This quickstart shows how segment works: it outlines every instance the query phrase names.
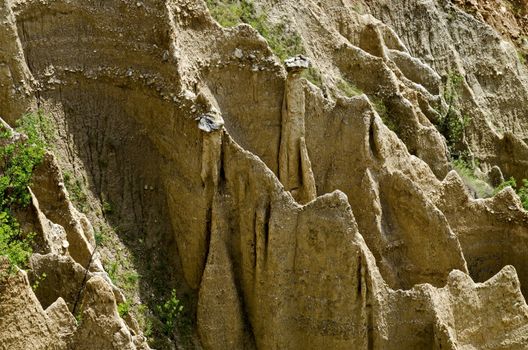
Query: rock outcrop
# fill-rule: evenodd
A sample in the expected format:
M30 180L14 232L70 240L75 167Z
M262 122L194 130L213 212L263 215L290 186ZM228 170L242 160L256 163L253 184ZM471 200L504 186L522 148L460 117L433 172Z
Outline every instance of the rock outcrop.
M72 205L59 168L71 163L85 171L94 194L113 205L108 221L120 229L119 239L155 253L147 257L136 254L135 262L160 262L170 271L160 283L169 291L176 283L188 294L191 331L196 346L209 349L528 349L528 263L524 258L527 249L528 213L514 191L506 187L490 198L477 198L450 163L455 156L468 161L484 183L488 173L491 189L513 175L520 184L527 176L526 113L528 102L528 69L517 57L516 48L486 23L497 24L494 19L464 12L470 7L482 12L479 3L455 1L244 1L257 19L231 28L221 27L211 15L220 1L169 0L84 2L21 0L0 3L0 13L6 14L0 25L0 112L12 125L16 116L36 104L52 116L60 139L55 145L59 160L48 154L34 173L31 206L23 216L26 229L37 233L38 251L31 257L28 272L20 271L0 281L0 347L7 349L148 349L145 339L134 323L122 319L116 306L125 300L102 267L91 222ZM267 17L265 24L293 37L299 51L284 63L272 50L275 46L256 14ZM180 347L179 331L169 329L166 335ZM141 297L149 297L151 290L143 283ZM33 293L27 275L40 286Z
M287 60L286 59L285 64L288 74L286 81L281 123L282 127L281 134L281 142L279 152L279 179L285 187L299 203L307 203L315 199L316 195L315 182L305 140L305 101L303 81L300 76L302 71L309 68L310 64L309 60L301 55Z

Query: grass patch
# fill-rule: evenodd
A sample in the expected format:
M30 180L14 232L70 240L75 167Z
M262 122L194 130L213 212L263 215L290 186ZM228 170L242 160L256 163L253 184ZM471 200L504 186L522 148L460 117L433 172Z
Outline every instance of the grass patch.
M356 3L352 5L352 9L359 14L363 15L364 13L365 15L366 11L363 5L359 3Z
M107 242L108 238L107 236L102 230L98 229L99 230L95 230L94 234L95 242L96 240L96 245L99 246L103 245Z
M369 96L369 98L375 110L378 114L382 120L385 125L391 130L396 133L398 132L398 125L391 119L389 115L388 108L382 98Z
M338 89L341 91L343 95L347 97L351 97L363 94L363 91L359 88L349 81L345 79L340 79L337 84Z
M47 130L44 123L45 117L40 111L23 116L19 121L16 130L27 136L14 141L12 139L12 132L4 126L0 126L0 161L2 165L0 181L0 254L6 257L9 262L11 272L16 271L15 266L24 268L32 252L31 246L34 233L24 233L14 215L15 211L29 206L31 199L29 189L34 168L42 162L45 153L46 141L45 133Z
M133 292L137 289L140 277L142 277L136 271L132 269L132 266L128 259L122 257L118 254L115 260L110 262L105 262L104 265L105 270L114 284L126 292L126 295L131 297L133 296Z
M517 50L517 55L520 63L524 65L526 65L526 58L525 56L521 51Z
M253 0L206 0L207 5L213 18L221 25L225 27L232 27L241 23L245 23L250 25L260 33L267 41L273 52L283 61L292 56L305 53L301 38L297 32L291 29L291 25L285 18L278 23L271 23L268 16L268 10L264 7L257 7Z
M87 196L83 179L80 177L75 176L72 172L68 171L64 171L63 174L64 183L69 195L70 199L76 208L82 212L86 212L88 208L88 196Z
M301 74L301 76L320 88L321 88L323 84L322 81L322 77L320 73L317 69L313 67L309 67L309 68L304 70Z
M494 194L494 190L487 182L480 179L475 175L475 168L466 161L461 158L452 161L453 168L459 175L468 189L478 198L486 198L490 197Z
M117 284L117 280L118 276L117 272L118 268L118 263L116 260L105 266L105 269L113 283Z

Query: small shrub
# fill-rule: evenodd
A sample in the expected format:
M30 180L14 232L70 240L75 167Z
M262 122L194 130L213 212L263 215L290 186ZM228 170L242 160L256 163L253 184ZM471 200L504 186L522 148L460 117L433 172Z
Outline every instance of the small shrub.
M444 99L447 103L449 107L452 107L457 101L459 97L458 91L462 85L464 78L459 74L450 72L447 77L446 85L444 93Z
M95 242L96 240L96 245L99 246L105 244L108 238L102 230L95 230L94 234Z
M523 179L523 186L521 187L516 191L519 197L524 209L528 211L528 179Z
M129 301L124 301L126 302L120 303L117 306L120 317L123 317L129 314L131 309L131 305Z
M77 314L76 313L75 318L77 326L78 326L82 323L83 319L83 317L82 310L79 310Z
M459 91L465 78L460 75L455 73L450 73L447 78L446 84L443 96L448 106L447 111L438 114L442 115L435 125L442 135L443 134L447 142L448 147L451 153L459 156L464 151L462 143L463 143L465 136L467 127L471 121L471 117L460 112L457 108L459 101Z
M117 281L117 275L118 265L117 261L115 261L109 264L111 265L104 269L108 271L107 272L112 282L116 283Z
M144 321L143 329L143 333L146 338L150 338L152 336L153 332L153 323L152 318L148 317L146 317Z
M465 131L471 120L470 116L464 115L460 116L454 112L449 112L444 118L441 125L441 132L446 138L447 143L451 151L454 151L455 146L462 141L465 135Z
M19 225L15 218L6 211L2 211L0 214L0 254L8 258L10 266L9 272L13 272L17 269L15 267L25 268L28 260L32 253L32 249L31 246L33 235L24 235L20 229Z
M25 115L17 121L17 130L27 135L33 142L37 141L42 148L51 148L57 138L57 133L51 121L51 117L40 110L36 111L38 112L30 113Z
M40 282L45 280L47 276L47 274L46 273L42 273L41 275L36 277L35 281L32 286L33 291L36 291L38 288L40 284Z
M515 190L517 188L517 184L515 179L512 177L510 177L510 179L504 181L494 190L494 194L496 194L502 190L507 187L511 187Z
M305 53L305 50L300 36L296 32L289 29L289 24L284 21L276 25L268 24L266 25L270 28L267 32L263 29L259 31L263 37L267 40L273 52L283 61L292 56Z
M136 272L130 271L132 272L127 272L124 276L124 278L128 283L133 284L137 283L137 282L139 279L139 274L136 273Z
M45 153L46 141L42 129L42 122L44 118L41 112L24 115L19 121L17 131L24 133L27 138L13 142L9 139L12 137L10 130L2 127L0 133L0 141L3 145L0 149L0 157L2 165L2 173L0 177L0 254L6 256L10 264L10 272L15 271L15 266L24 268L29 257L32 253L31 243L34 235L30 233L26 234L22 231L19 224L13 214L14 210L27 207L31 200L29 189L34 168L41 163Z
M502 190L503 189L509 186L513 189L514 189L518 196L524 209L528 211L528 179L522 179L523 185L519 188L516 181L512 176L510 179L505 181L498 186L495 190L494 192L495 194Z
M183 306L176 294L176 290L173 289L169 298L162 305L157 305L156 310L160 319L163 324L163 332L168 336L172 335L179 321L183 311Z
M128 271L123 274L122 274L119 285L125 290L127 291L131 291L135 289L138 283L140 276L139 274L134 271Z
M105 215L108 215L112 213L113 211L113 207L111 203L105 200L103 200L102 206L102 210Z

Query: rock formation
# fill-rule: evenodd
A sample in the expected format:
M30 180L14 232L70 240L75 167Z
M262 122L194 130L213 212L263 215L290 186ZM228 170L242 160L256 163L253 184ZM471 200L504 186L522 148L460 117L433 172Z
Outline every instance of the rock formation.
M16 215L26 231L35 233L35 246L26 271L2 265L0 285L0 349L140 349L157 348L258 349L528 349L528 261L528 217L522 191L503 186L503 180L513 178L520 187L527 176L526 114L528 106L528 69L516 50L522 50L526 4L503 1L298 1L142 0L72 1L0 0L0 116L12 127L23 113L37 109L50 116L56 137L42 161L33 171L30 206ZM142 272L123 279L140 280L134 287L116 282L121 267ZM74 187L66 188L72 173L87 183L86 198ZM181 300L161 300L158 292L169 295L174 288ZM102 244L101 227L115 228ZM115 259L125 256L132 262L128 266ZM518 26L501 25L502 16ZM154 319L148 327L141 318Z
M289 59L285 61L285 65L288 72L288 76L285 83L285 92L282 112L281 129L281 142L279 152L279 179L285 187L299 203L307 203L316 198L316 191L314 178L305 140L305 101L303 84L300 75L301 72L309 67L310 63L304 56L297 56Z

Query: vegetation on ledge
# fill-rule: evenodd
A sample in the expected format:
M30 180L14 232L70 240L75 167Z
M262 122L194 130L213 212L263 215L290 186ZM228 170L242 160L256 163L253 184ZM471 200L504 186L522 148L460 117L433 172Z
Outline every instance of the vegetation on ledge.
M33 170L42 160L45 153L46 142L45 133L47 126L46 118L40 111L22 117L19 121L16 131L22 134L15 138L13 131L6 126L2 125L0 131L0 253L8 259L12 271L17 267L24 268L32 251L32 242L33 234L23 232L15 216L15 211L25 209L31 203L31 196L29 191Z

